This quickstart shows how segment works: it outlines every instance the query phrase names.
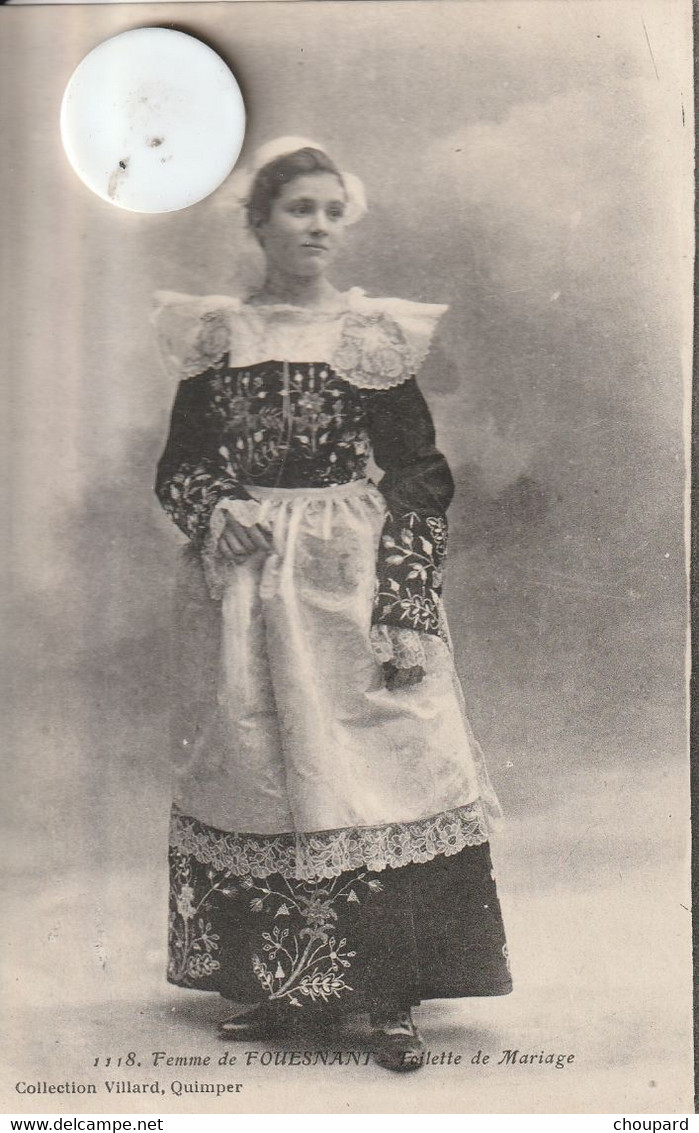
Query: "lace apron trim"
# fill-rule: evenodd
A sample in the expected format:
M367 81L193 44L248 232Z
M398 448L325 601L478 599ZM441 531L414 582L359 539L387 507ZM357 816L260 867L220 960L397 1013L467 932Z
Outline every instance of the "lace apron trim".
M171 848L191 855L199 862L241 877L265 878L273 873L289 879L313 882L336 877L345 872L364 867L374 872L429 861L440 855L451 856L468 847L488 841L488 824L481 801L477 801L443 813L414 821L379 826L304 833L295 832L265 835L222 831L209 826L173 808L170 831Z

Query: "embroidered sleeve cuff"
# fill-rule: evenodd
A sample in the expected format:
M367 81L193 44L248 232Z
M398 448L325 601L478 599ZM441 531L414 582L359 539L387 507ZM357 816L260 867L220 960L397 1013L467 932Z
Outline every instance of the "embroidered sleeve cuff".
M248 494L235 478L231 477L224 471L206 461L202 461L195 465L182 465L160 486L158 494L162 507L197 547L202 547L210 532L210 521L214 510L219 501L225 498L248 500Z
M381 539L377 567L377 591L375 599L373 618L374 623L397 626L441 636L440 600L442 585L442 572L446 554L447 536L447 521L443 515L422 515L412 512L400 517L397 523L391 516L387 519Z

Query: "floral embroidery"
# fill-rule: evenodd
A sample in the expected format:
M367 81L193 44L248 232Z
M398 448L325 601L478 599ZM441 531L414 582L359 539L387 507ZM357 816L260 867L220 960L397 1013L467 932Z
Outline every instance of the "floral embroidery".
M230 871L210 867L196 873L192 857L178 850L171 851L168 979L186 986L199 986L220 971L220 934L213 929L222 910L221 901L237 901L261 918L257 948L253 939L249 960L255 978L269 998L299 1008L308 1003L326 1002L354 989L345 979L357 952L348 945L347 937L336 931L341 906L362 904L360 893L380 893L384 884L364 872L352 874L349 879L334 879L320 886L271 877L262 881L238 877Z
M236 496L247 495L232 474L232 469L225 470L218 464L203 459L195 465L182 464L163 485L159 493L160 501L164 509L185 534L198 544L204 543L212 511L221 496Z
M429 515L425 520L433 541L436 553L443 559L446 554L447 548L448 525L446 519L442 516L434 517Z
M220 880L215 880L213 870L209 870L210 887L197 899L191 861L182 854L176 856L170 876L169 958L168 977L176 982L195 981L207 977L220 968L220 963L215 954L219 951L219 934L213 932L211 921L208 917L208 904L211 894L216 891L230 893L230 887Z
M481 802L477 801L438 815L409 822L324 832L259 835L220 831L173 809L170 832L170 844L176 851L191 855L204 865L228 871L240 877L264 878L273 873L292 880L320 881L332 878L353 869L366 869L376 872L410 863L428 861L442 854L448 856L458 853L465 847L488 841L488 824Z
M261 934L263 957L256 953L252 954L253 971L270 1000L284 1000L292 1007L301 1008L304 1000L328 1002L333 997L339 998L342 992L353 990L345 978L356 952L347 948L347 938L338 936L335 926L339 916L333 905L339 901L360 904L357 888L364 886L375 893L383 888L381 882L359 873L341 886L336 879L326 886L311 888L282 879L283 890L272 889L268 884L258 886L249 878L242 881L243 887L261 895L252 899L250 905L254 914L263 912L288 919Z
M236 876L233 870L204 866L192 856L173 848L170 854L170 914L168 979L180 986L219 993L241 1004L272 1000L280 1007L313 1016L332 1005L341 1010L374 1009L396 995L433 993L435 974L443 995L506 994L510 989L507 952L495 884L491 878L488 848L484 846L424 869L392 870L380 877L365 868L317 883L288 880L274 874L261 879ZM439 916L447 893L452 912L441 956L433 969L432 958L435 938L429 927L431 917ZM394 926L393 948L385 949L386 916Z
M424 632L442 635L440 601L442 582L442 568L447 548L447 522L443 516L430 516L423 518L413 511L400 518L400 525L389 518L381 539L378 582L373 621L390 622Z
M227 369L214 375L210 382L208 404L203 408L214 416L226 452L237 475L251 482L267 483L283 471L286 486L323 486L360 478L365 474L370 451L360 394L325 365L301 364L291 367L278 363L264 363L246 370Z

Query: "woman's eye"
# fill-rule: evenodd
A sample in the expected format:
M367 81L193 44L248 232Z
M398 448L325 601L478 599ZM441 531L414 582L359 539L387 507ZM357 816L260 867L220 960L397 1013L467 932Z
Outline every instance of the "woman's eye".
M328 210L328 215L331 219L335 220L339 220L343 218L344 214L344 208L339 207Z

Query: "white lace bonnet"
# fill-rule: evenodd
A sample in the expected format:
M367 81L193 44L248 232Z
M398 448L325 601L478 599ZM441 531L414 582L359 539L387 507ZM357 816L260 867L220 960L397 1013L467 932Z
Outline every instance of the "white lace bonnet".
M281 157L293 154L302 149L309 148L319 150L331 160L326 148L318 143L303 137L285 136L273 140L258 148L249 163L231 176L230 183L236 208L244 210L249 198L257 174L267 165ZM340 172L347 196L347 208L345 214L345 224L352 224L361 219L367 212L367 203L363 182L355 175L345 171Z

